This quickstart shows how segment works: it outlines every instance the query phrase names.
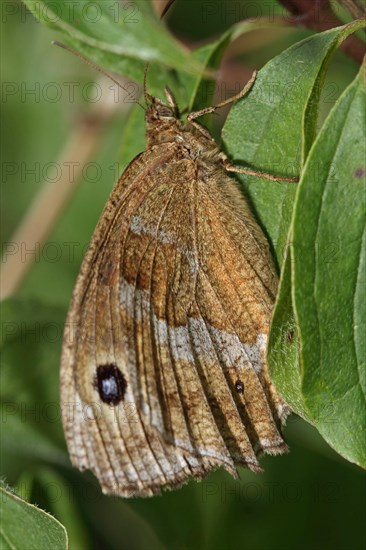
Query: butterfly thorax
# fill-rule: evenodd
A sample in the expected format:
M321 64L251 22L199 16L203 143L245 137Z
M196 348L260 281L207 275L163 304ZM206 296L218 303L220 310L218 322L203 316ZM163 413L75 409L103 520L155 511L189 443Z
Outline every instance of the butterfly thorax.
M194 160L204 158L208 160L216 161L223 156L219 151L216 144L206 128L202 127L199 129L188 122L184 122L180 120L178 108L175 106L168 106L164 104L157 98L152 98L151 104L145 113L146 127L147 149L157 145L168 144L176 144L179 155L180 156Z

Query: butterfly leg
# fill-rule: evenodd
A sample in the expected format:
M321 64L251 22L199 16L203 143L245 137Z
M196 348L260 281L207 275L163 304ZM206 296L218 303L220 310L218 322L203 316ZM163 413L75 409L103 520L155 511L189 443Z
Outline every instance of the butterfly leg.
M207 138L213 140L212 136L207 129L198 122L195 119L201 116L215 112L217 109L234 102L238 100L247 94L252 87L256 78L257 72L258 71L254 71L251 78L247 83L241 92L219 103L188 114L187 120Z
M254 71L250 79L240 93L215 105L207 107L198 111L190 113L187 118L188 121L202 133L207 137L212 138L207 129L197 122L195 119L201 116L215 112L217 109L234 102L245 96L250 90L254 84L257 75L257 71ZM296 182L300 181L297 177L287 178L289 177L276 176L267 173L259 172L255 170L247 168L236 166L230 163L229 159L222 153L221 156L225 170L229 172L233 172L255 176L273 181Z
M242 91L235 95L215 105L210 106L194 112L190 113L187 118L190 123L191 123L201 131L202 127L199 123L195 123L195 119L206 114L212 113L216 111L217 109L234 102L245 96L249 92L253 85L256 79L257 71L254 71L250 79L245 86Z
M273 181L294 182L298 182L300 178L296 177L291 177L275 176L271 174L267 173L260 172L255 170L234 165L230 163L229 159L225 156L226 157L222 157L223 164L226 171L260 177L266 179Z

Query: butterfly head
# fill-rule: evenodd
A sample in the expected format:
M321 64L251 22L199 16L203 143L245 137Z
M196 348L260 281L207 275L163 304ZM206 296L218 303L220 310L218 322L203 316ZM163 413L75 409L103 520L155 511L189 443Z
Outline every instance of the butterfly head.
M146 114L146 121L147 123L176 121L180 116L178 107L175 99L172 93L167 86L165 89L165 93L167 100L167 104L160 100L160 99L149 94L146 94L145 97L147 105Z
M179 122L180 113L174 97L171 91L166 86L165 91L167 102L164 102L158 98L146 93L145 98L147 106L145 116L148 145L152 145L157 143L161 143L171 141L172 136L179 128L180 123Z

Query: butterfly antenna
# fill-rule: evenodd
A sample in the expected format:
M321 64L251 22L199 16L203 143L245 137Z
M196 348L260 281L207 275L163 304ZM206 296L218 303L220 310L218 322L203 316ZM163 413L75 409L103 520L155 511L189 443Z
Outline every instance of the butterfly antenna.
M108 78L113 82L120 88L126 92L126 93L130 93L130 91L114 78L110 74L94 63L73 49L60 42L56 41L52 41L52 44L64 49L83 61L83 62ZM137 101L135 102L145 111L144 106ZM144 86L145 89L145 83Z
M147 74L149 66L149 62L147 62L145 67L144 74L143 88L146 105L148 105L149 99L150 101L149 95L147 92Z

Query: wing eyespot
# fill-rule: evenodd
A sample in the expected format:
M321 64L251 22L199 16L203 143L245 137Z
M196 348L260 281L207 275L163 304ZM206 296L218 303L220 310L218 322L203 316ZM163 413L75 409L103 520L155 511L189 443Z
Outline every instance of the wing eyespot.
M101 400L105 403L114 406L118 405L124 398L127 387L127 383L126 379L116 364L106 364L102 365L99 365L96 370L96 375L94 383L95 388L97 389Z

